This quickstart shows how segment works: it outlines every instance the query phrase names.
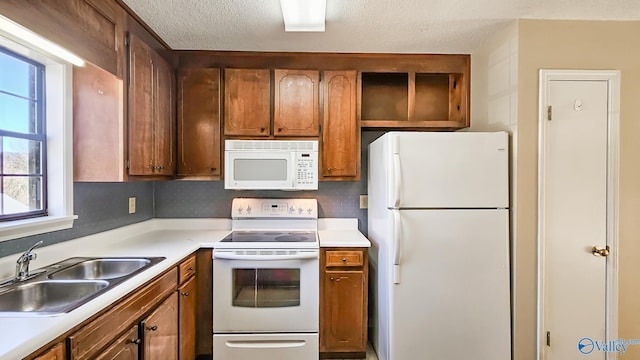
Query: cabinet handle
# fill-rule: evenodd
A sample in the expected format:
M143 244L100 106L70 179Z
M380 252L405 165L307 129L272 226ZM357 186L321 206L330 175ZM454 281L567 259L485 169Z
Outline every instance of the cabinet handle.
M148 327L148 330L152 331L156 331L158 329L157 326L150 326L152 327Z
M135 339L130 342L137 345L140 344L142 342L141 339L137 338L139 339Z
M187 292L183 292L182 295L185 296L189 296L189 293Z

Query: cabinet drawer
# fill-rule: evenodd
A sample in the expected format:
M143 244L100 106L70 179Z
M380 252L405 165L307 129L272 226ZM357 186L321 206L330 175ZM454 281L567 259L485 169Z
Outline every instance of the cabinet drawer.
M190 277L196 273L196 259L195 254L190 256L179 265L179 283L182 283Z
M101 349L111 342L120 334L130 327L138 319L157 305L172 292L176 291L177 271L175 267L170 270L143 288L128 297L68 337L70 353L70 359L90 359L95 357Z
M348 251L326 251L326 267L335 266L341 266L358 267L363 266L364 260L363 251Z

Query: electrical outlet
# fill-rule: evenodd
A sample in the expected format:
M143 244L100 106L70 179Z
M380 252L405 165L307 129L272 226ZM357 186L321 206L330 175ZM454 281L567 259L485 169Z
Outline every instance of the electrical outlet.
M129 197L129 214L132 214L136 212L136 197Z
M368 195L360 195L360 209L367 209L368 207Z

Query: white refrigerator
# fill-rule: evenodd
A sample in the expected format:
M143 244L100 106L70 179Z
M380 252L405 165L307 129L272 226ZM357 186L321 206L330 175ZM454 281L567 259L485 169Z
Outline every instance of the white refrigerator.
M511 360L510 317L508 134L504 132L484 133L462 132L434 133L388 132L369 145L368 202L368 236L372 243L370 254L372 323L370 336L380 360Z

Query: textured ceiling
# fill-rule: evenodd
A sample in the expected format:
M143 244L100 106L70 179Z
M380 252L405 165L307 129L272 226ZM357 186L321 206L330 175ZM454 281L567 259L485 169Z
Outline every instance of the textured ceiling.
M625 20L640 20L640 0L327 0L326 21L326 31L322 33L285 33L280 7L279 0L122 0L173 49L267 51L362 52L409 53L471 53L490 34L512 20L520 18L543 19Z

